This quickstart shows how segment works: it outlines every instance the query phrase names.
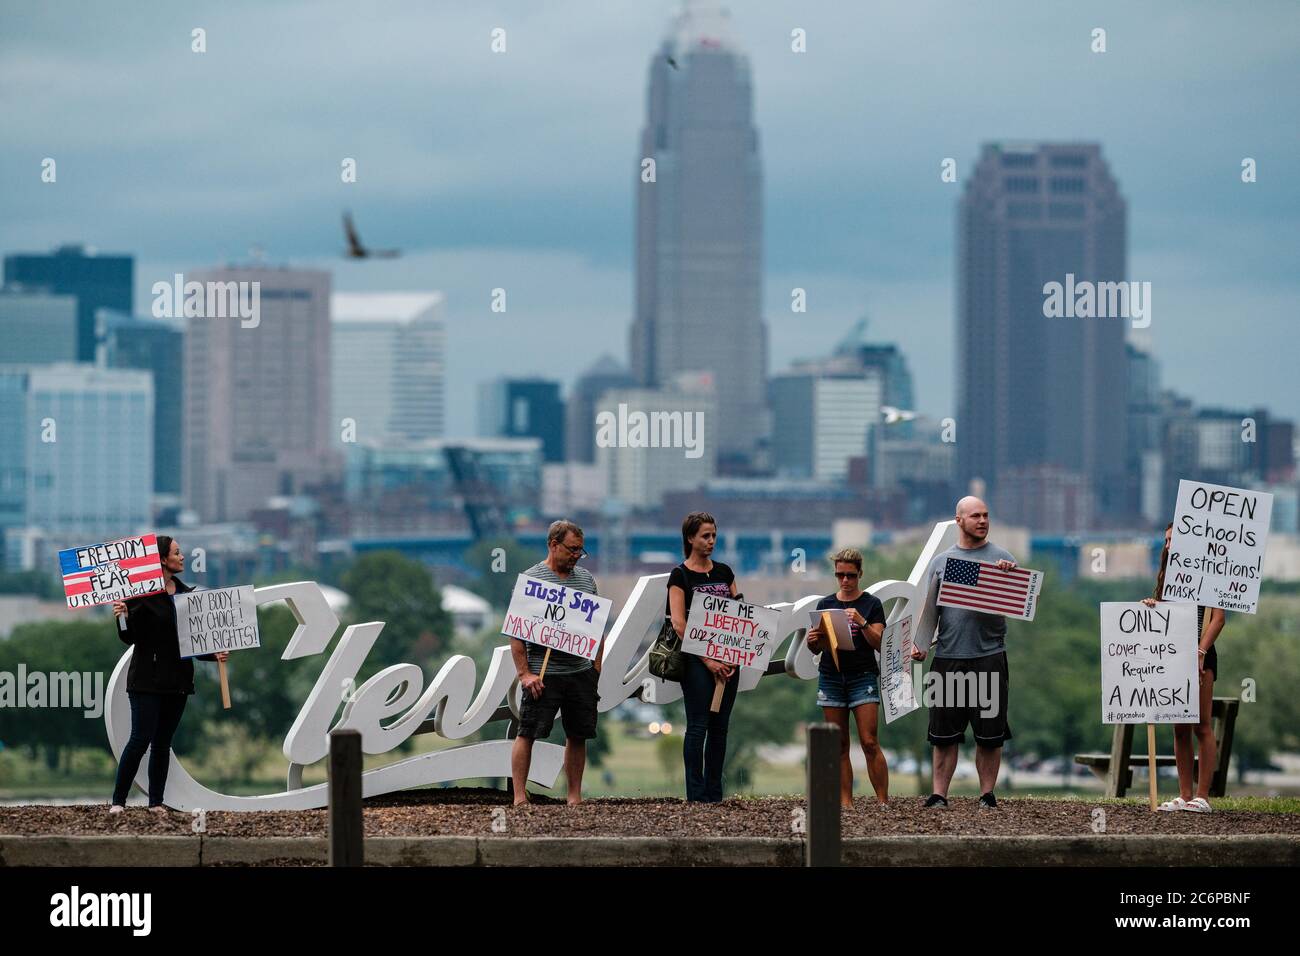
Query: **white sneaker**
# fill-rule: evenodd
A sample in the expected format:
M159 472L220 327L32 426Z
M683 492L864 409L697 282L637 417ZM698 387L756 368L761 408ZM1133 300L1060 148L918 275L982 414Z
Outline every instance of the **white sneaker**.
M121 805L113 804L108 811L110 815L124 813L125 807Z
M1188 803L1180 797L1175 797L1174 799L1162 803L1157 807L1157 811L1166 812L1177 811L1187 809Z
M1212 808L1206 799L1201 797L1196 797L1186 803L1181 809L1191 812L1202 813L1208 813L1212 812Z

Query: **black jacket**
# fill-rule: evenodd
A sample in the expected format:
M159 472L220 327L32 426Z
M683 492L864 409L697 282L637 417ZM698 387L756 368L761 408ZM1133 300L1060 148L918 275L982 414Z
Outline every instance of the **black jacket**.
M182 659L179 654L179 645L173 596L164 591L154 594L127 600L127 628L117 631L121 640L134 648L128 671L127 688L129 692L194 694L194 670L192 659ZM194 590L178 578L173 578L176 595ZM214 661L216 655L203 655L198 659Z

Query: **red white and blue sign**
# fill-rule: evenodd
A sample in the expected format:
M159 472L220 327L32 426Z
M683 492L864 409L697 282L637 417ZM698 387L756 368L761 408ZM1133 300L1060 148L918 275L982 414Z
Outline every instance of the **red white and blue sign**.
M59 551L59 557L68 608L74 609L104 604L165 591L165 584L155 534L141 536Z

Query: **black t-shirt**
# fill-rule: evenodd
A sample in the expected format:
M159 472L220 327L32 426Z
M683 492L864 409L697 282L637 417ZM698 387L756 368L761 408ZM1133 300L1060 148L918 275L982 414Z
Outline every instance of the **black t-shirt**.
M685 615L689 618L693 594L698 592L731 598L731 586L735 576L728 565L714 561L709 572L700 572L692 570L681 564L674 568L670 574L668 585L670 590L674 585L683 589L685 600ZM671 617L671 604L666 600L666 616Z
M840 673L849 674L880 673L874 650L859 625L850 620L850 631L854 646L852 651L838 650ZM817 604L816 610L855 608L868 625L886 623L882 602L865 590L854 602L841 601L835 593L824 597ZM836 673L835 662L828 648L820 654L820 670L827 673Z

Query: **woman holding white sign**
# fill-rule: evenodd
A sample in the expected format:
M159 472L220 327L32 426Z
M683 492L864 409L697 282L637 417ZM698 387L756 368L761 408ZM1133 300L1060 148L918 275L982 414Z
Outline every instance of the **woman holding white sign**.
M1217 675L1217 653L1215 642L1225 624L1225 613L1222 609L1197 606L1198 655L1200 680L1199 724L1174 724L1174 749L1179 782L1180 796L1159 805L1156 809L1163 811L1211 812L1208 796L1217 763L1217 744L1212 725L1213 686ZM1144 599L1142 603L1153 607L1159 602L1164 590L1173 526L1172 521L1166 529L1154 596ZM1193 731L1199 742L1199 773L1193 794L1194 761L1192 743Z
M131 713L131 732L119 760L110 810L111 814L123 812L126 798L146 749L150 751L148 774L148 809L165 814L163 802L170 759L171 743L190 694L194 694L194 671L192 659L181 658L173 595L194 590L177 576L184 568L184 556L177 541L167 535L156 536L166 591L112 604L115 616L126 621L118 632L120 639L133 648L126 681ZM200 656L199 660L224 661L229 657L226 651Z
M819 600L818 611L842 611L847 619L853 648L834 649L835 635L826 633L824 622L809 628L806 637L809 648L820 653L817 703L822 707L825 720L840 728L841 803L844 808L852 808L853 775L850 757L849 714L854 716L871 783L880 804L888 803L888 766L877 739L880 698L880 673L876 658L886 622L882 603L874 596L861 589L862 555L857 549L844 548L831 557L839 590Z
M722 802L722 771L725 759L729 718L738 691L739 667L687 653L681 685L687 721L683 747L685 771L686 799L691 802ZM684 561L672 570L668 581L667 614L678 637L684 639L693 596L698 593L733 598L739 596L731 567L711 559L717 536L716 521L708 512L695 512L686 517L682 526ZM710 710L718 684L724 685L720 709L715 713Z

